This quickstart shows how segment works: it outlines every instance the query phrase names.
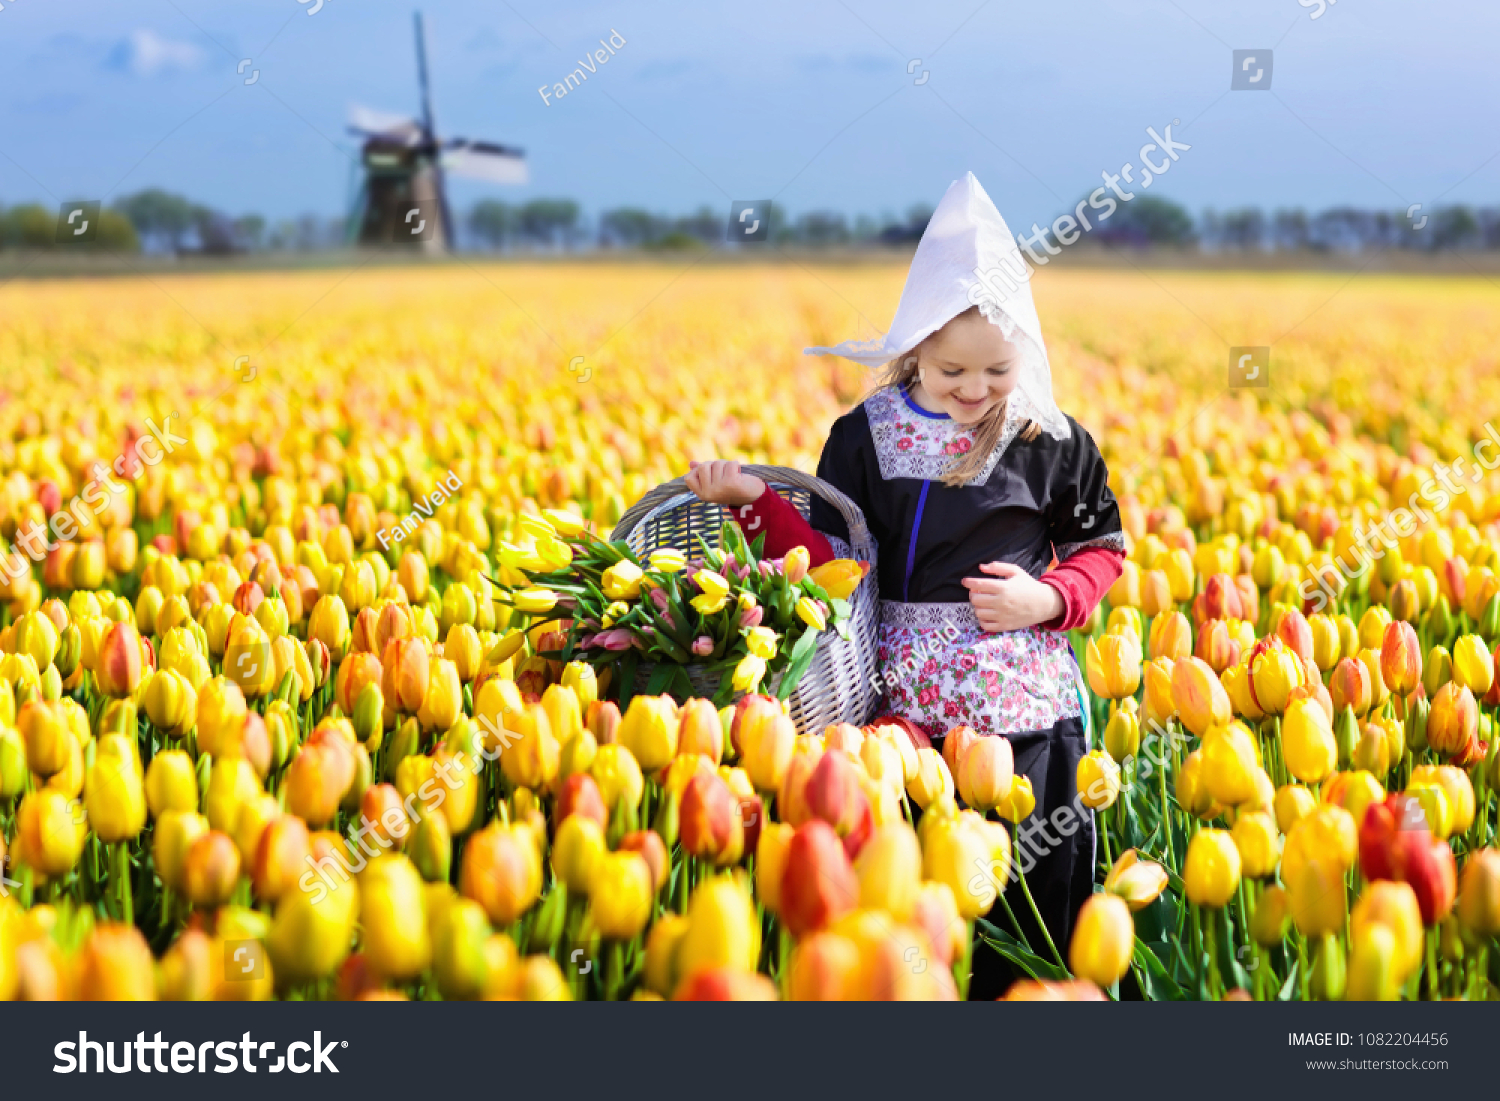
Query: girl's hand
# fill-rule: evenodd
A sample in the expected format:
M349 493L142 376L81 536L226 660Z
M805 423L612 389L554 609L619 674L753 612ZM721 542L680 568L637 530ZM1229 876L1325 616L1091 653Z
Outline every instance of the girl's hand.
M1052 620L1064 612L1065 606L1062 596L1053 586L1040 582L1012 563L992 562L981 564L979 568L992 576L980 578L963 578L963 583L968 590L981 627L989 633L1021 629Z
M686 486L702 501L732 506L748 505L757 500L766 490L766 483L758 477L742 472L740 463L735 461L715 460L704 463L690 461L690 471L685 478Z

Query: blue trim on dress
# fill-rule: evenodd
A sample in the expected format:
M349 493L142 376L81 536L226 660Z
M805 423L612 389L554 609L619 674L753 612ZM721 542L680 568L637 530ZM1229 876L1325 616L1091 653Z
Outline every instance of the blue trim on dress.
M924 481L918 504L910 538L905 574L903 581L903 601L907 600L909 583L914 566L915 550L919 529L927 495L931 485L931 481Z
M922 408L913 401L910 395L910 383L906 386L902 387L900 391L908 407L914 412L922 416L932 419L951 419L947 413L933 413Z

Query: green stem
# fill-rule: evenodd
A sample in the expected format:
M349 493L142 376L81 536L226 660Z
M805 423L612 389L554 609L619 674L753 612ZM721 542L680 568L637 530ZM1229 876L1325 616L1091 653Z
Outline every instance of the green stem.
M1223 990L1223 983L1218 964L1216 929L1218 911L1213 909L1201 909L1204 924L1206 948L1209 960L1209 989L1216 999L1222 998Z
M1426 932L1426 981L1428 1000L1438 1001L1437 976L1437 951L1438 929L1434 927Z
M1165 845L1168 867L1175 867L1175 860L1173 851L1172 826L1170 815L1170 805L1167 792L1167 771L1164 764L1159 762L1158 769L1161 809L1161 820L1164 828L1165 838Z
M1019 881L1032 915L1041 931L1053 958L1067 972L1068 968L1057 948L1045 923L1042 919L1026 881L1024 871L1017 865L1017 872Z
M118 883L123 921L127 925L133 925L133 902L131 880L131 867L127 842L120 841L117 848L118 874Z
M964 949L955 969L955 979L959 1001L966 1001L971 979L974 936L974 920L969 920L965 926Z

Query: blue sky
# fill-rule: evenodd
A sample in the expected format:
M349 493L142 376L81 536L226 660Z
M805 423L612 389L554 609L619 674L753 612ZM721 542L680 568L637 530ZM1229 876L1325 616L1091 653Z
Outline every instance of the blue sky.
M1314 20L1322 0L923 0L652 1L432 0L425 8L439 131L517 144L527 149L533 181L525 188L459 183L454 200L570 195L591 211L628 203L670 213L769 196L794 213L820 208L874 214L937 201L950 181L972 169L1011 222L1047 221L1139 153L1147 131L1180 119L1172 137L1192 145L1152 189L1191 207L1355 205L1396 209L1418 202L1500 203L1500 70L1493 61L1500 6L1475 0L1335 0ZM234 214L342 213L350 191L354 142L344 129L349 104L412 112L417 104L409 1L319 0L0 0L0 203L114 197L147 186L165 186ZM561 81L613 29L626 44L568 97L545 105L536 88ZM1229 92L1232 49L1275 49L1271 91Z

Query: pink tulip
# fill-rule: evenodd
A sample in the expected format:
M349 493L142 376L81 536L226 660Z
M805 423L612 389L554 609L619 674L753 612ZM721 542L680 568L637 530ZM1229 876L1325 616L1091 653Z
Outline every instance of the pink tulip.
M739 619L739 627L744 628L752 628L760 625L763 619L763 608L758 604L752 607L742 610Z
M700 636L694 640L691 646L691 652L696 656L708 656L712 651L714 647L714 643L713 638L706 636Z

